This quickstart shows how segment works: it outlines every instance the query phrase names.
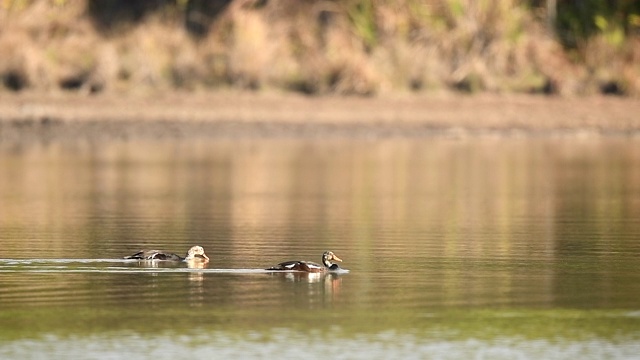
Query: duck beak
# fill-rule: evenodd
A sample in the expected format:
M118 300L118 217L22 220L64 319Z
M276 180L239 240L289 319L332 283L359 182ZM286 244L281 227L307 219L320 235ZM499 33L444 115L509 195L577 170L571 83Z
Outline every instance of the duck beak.
M335 254L333 256L332 254L332 259L337 261L342 262L342 259L338 258Z
M207 262L210 260L208 256L207 255L203 253L202 256Z

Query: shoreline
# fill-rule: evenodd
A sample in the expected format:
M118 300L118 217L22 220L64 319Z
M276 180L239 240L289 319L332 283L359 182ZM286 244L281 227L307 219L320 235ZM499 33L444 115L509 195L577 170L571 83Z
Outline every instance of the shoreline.
M217 93L179 93L172 92L142 95L107 95L89 96L81 94L4 94L0 99L0 145L23 145L31 143L117 141L187 139L287 138L302 139L323 139L338 138L353 139L448 137L542 137L565 136L607 136L640 137L640 101L636 99L600 96L579 98L550 97L535 95L507 95L487 94L467 96L454 94L377 96L373 97L315 97L276 93L221 92Z

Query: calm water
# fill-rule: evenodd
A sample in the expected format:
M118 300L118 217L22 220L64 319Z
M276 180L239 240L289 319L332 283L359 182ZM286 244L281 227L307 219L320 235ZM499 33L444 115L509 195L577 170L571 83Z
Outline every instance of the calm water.
M640 139L425 139L410 140L346 141L261 140L82 144L0 149L0 359L57 358L221 358L229 356L370 359L408 358L553 359L640 358ZM182 254L193 245L202 245L213 260L204 269L181 265L153 267L120 259L142 248L159 248ZM341 275L274 274L259 270L287 259L318 260L325 249L332 249L352 272Z

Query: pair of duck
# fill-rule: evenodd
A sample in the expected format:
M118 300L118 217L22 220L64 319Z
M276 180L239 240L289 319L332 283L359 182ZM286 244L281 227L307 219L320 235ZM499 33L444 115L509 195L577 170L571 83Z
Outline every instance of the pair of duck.
M325 251L322 256L322 265L312 262L298 260L282 262L272 267L265 269L276 271L298 271L312 273L340 270L340 267L334 261L343 262L332 251ZM199 246L193 246L188 251L185 258L173 253L169 253L157 250L143 250L129 256L124 259L152 260L175 261L197 261L205 263L209 261L209 257L205 253L203 247Z

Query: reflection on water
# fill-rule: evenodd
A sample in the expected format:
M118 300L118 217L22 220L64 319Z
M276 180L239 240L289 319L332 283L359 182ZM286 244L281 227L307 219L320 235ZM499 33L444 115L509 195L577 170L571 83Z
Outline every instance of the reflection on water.
M358 358L420 357L421 353L438 358L569 358L625 358L640 353L640 272L637 265L640 246L640 142L630 139L569 140L565 139L512 140L498 139L451 140L437 139L346 142L281 141L113 143L0 150L0 339L0 358L25 358L48 354L79 356L89 349L108 357L125 349L134 357L173 357L187 352L199 358L209 353L266 357L276 353L312 357L341 357ZM350 274L312 274L263 271L265 267L290 259L317 261L324 250L335 250ZM142 248L158 248L180 253L194 245L203 245L212 261L205 264L142 262L121 259Z

